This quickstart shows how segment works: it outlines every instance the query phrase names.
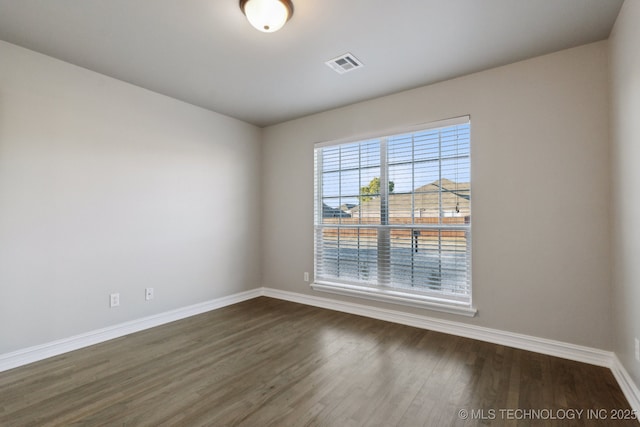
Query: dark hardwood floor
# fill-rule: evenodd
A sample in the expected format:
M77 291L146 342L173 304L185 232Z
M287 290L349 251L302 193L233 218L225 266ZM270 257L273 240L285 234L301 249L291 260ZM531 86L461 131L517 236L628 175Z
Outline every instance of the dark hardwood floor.
M178 426L446 426L499 425L530 426L639 425L635 420L611 421L612 410L631 410L609 369L468 339L262 297L15 369L0 374L0 426L80 425Z

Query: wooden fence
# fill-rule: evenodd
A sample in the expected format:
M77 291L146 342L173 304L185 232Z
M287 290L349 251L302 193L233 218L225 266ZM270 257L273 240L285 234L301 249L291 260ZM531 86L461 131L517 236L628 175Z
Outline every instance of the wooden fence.
M430 224L442 224L446 225L465 224L469 224L471 218L467 216L465 217L445 217L441 219L437 217L426 217L413 219L409 218L390 218L391 236L392 239L403 239L436 237L451 238L459 238L464 239L466 236L466 230L450 230L398 229L393 229L393 225ZM375 239L377 235L377 230L372 228L341 228L325 228L322 236L326 239L336 239L339 232L340 238L370 238ZM354 225L380 225L379 219L371 218L323 218L323 225L338 224L343 226Z

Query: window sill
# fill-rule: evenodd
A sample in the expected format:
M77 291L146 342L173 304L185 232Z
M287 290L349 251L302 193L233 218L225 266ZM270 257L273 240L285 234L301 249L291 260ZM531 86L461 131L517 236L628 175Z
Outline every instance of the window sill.
M470 317L474 317L478 311L468 304L460 302L451 301L393 290L377 289L361 286L349 285L326 282L316 282L311 285L313 290L348 296L357 297L378 301L403 305L427 309L442 312Z

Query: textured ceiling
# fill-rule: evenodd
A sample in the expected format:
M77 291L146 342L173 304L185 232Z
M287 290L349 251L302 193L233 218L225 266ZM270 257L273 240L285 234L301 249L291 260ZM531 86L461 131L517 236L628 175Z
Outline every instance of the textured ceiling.
M234 0L0 0L0 39L187 102L261 126L270 125L317 112L463 75L607 38L624 0L296 0L294 16L281 31L269 34L259 32L250 26ZM365 64L361 69L340 76L323 62L349 51Z

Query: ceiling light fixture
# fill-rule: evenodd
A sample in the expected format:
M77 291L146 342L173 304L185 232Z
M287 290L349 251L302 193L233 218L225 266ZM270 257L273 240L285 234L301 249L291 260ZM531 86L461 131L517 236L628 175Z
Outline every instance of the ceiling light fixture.
M275 32L282 28L286 22L290 19L294 12L293 3L289 0L240 0L239 4L241 9L253 27L263 32Z

